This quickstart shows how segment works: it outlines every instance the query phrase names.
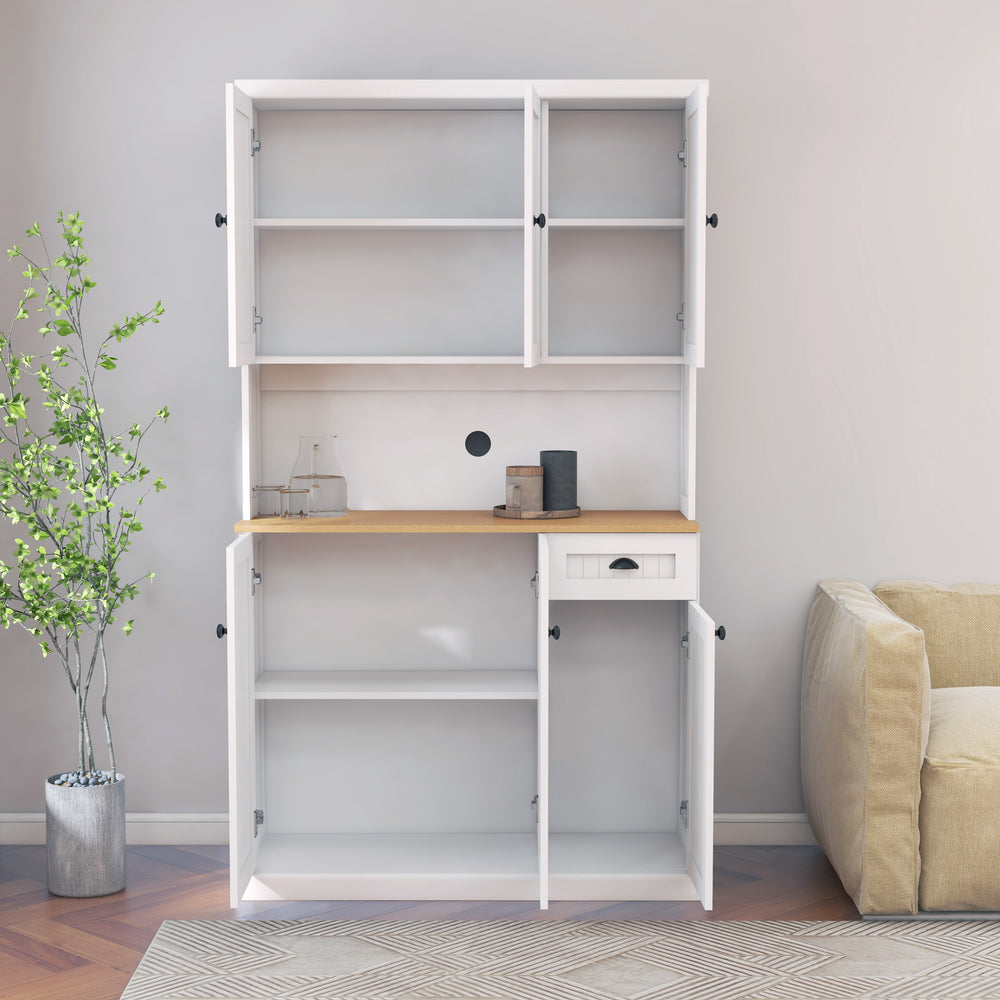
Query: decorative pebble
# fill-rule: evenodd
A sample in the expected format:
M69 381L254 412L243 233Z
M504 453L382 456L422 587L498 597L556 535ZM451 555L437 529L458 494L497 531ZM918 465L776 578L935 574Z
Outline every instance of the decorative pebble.
M108 785L113 783L110 771L97 770L80 773L79 771L65 772L51 779L52 783L61 787L88 787Z

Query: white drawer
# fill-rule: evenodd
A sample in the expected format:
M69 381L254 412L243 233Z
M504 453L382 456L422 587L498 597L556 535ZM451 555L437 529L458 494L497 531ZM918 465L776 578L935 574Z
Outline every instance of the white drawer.
M632 600L692 600L698 597L698 553L699 537L697 533L661 533L653 534L619 533L547 534L549 554L549 599ZM619 561L635 563L635 568L613 568L612 564Z

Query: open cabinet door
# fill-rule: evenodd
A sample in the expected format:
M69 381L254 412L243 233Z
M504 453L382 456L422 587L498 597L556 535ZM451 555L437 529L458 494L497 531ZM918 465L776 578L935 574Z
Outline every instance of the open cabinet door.
M229 806L231 906L236 907L243 896L255 868L256 853L254 813L256 807L256 751L254 682L255 678L255 622L252 602L253 534L244 534L229 545L226 551L227 585L227 623L229 754Z
M544 229L533 221L542 213L541 179L542 175L542 107L540 97L529 85L526 96L525 119L525 176L524 199L525 220L524 249L524 365L530 368L539 364L541 343L543 268Z
M537 707L538 729L537 757L538 761L537 804L538 865L539 869L539 904L541 909L547 909L549 904L549 864L548 857L549 809L549 634L548 537L540 532L538 536L538 566L536 582L537 614L537 651L538 697Z
M714 708L715 686L715 624L698 603L688 602L687 620L688 656L686 660L685 706L687 742L685 796L688 803L686 840L687 868L703 906L712 909L714 810Z
M234 84L226 84L227 186L228 308L229 340L229 364L234 367L251 363L253 359L255 334L253 311L254 304L253 283L254 214L252 155L253 106L250 98Z
M705 363L705 290L706 198L706 140L707 84L702 83L687 97L685 113L685 219L684 244L684 363L702 368Z

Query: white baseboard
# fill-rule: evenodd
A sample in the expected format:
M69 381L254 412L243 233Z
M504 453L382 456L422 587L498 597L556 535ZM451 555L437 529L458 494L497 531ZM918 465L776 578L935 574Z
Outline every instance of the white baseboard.
M817 845L805 813L716 813L714 827L714 842L718 845L773 846L782 845Z
M127 813L126 843L133 845L219 845L228 843L228 816L224 813ZM805 813L719 813L715 815L714 840L718 845L816 845ZM0 845L45 844L44 813L0 813Z
M126 813L126 842L130 845L215 845L228 843L228 815L224 813ZM0 813L0 845L45 844L45 813Z

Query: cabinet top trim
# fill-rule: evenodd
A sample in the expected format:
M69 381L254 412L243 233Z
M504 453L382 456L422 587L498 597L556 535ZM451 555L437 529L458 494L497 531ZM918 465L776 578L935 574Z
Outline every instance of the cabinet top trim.
M510 533L518 534L561 533L697 533L700 529L698 523L685 517L677 510L584 511L578 518L526 520L495 518L491 511L471 510L460 511L436 510L403 511L399 510L380 511L360 510L339 518L316 518L294 519L270 517L238 521L234 531L241 533Z
M261 109L448 108L522 108L531 95L563 107L616 107L681 107L691 97L705 98L708 93L708 80L632 79L516 80L379 80L336 79L332 80L236 80L234 86Z

